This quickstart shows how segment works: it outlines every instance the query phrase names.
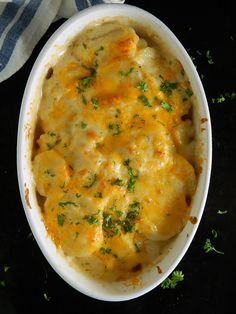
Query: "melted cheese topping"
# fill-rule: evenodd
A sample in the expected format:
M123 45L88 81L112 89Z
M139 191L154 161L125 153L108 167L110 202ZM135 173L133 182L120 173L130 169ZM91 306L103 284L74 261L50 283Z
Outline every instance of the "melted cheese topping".
M39 110L38 125L42 132L36 139L38 146L34 154L33 167L37 191L43 197L42 213L47 230L57 246L67 255L74 257L79 265L97 277L115 280L127 278L156 260L167 240L171 239L182 230L189 217L191 199L195 192L196 178L194 168L195 154L194 125L192 119L192 91L181 64L165 48L161 43L138 35L134 28L123 22L105 22L84 31L75 39L54 67L49 72L45 80L42 99Z

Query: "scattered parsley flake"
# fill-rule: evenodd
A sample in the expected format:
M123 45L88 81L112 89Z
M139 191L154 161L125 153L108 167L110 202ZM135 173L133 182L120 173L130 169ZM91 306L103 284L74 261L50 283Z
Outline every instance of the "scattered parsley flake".
M103 197L102 192L96 192L94 195L95 198L102 198Z
M6 286L6 282L4 280L0 280L0 287L1 287L5 288Z
M87 100L84 94L81 95L81 96L83 104L86 105L87 104Z
M177 87L177 83L169 82L168 80L164 80L164 82L163 80L160 86L160 91L167 95L168 97L171 96L173 89L174 91Z
M183 281L184 279L184 274L180 271L177 270L175 271L170 275L172 276L167 278L162 282L161 287L164 289L172 288L170 289L172 289L176 287L177 283Z
M95 224L97 225L98 223L98 218L93 215L85 215L83 219L87 221L90 225Z
M218 209L217 214L222 215L227 214L229 212L227 210L221 211L223 210L219 210Z
M143 92L144 92L148 91L148 87L147 83L143 80L139 82L137 86L137 88L141 90Z
M89 77L85 77L80 80L81 83L83 87L88 87L92 84L91 83L92 78L88 76Z
M98 99L94 98L92 98L91 101L93 105L93 107L96 111L97 107L98 109L99 103Z
M87 126L88 125L84 122L82 120L80 125L82 129L85 129Z
M109 129L114 131L113 136L117 135L121 133L119 124L115 124L109 123L108 126Z
M131 166L130 165L130 160L128 159L124 161L124 164L127 168L128 174L130 178L129 178L127 186L127 190L131 192L134 192L136 181L136 175L135 177L134 172Z
M203 248L205 252L205 253L209 253L209 252L213 251L219 254L224 254L224 252L217 250L212 244L210 239L208 238L207 238L203 247Z
M50 301L51 297L49 296L45 293L43 295L45 300L48 301Z
M78 193L74 194L76 195L76 198L80 198L81 196L82 195Z
M86 48L87 50L87 45L84 43L82 43L82 44L85 50Z
M218 232L214 229L212 229L211 232L214 238L217 238L218 236Z
M132 72L136 69L133 67L132 67L126 72L122 71L118 72L121 74L120 75L124 76L128 76L132 73L134 73Z
M71 205L76 206L74 207L78 207L78 205L74 202L70 201L67 201L63 202L59 202L58 205L63 208L66 206Z
M152 106L148 99L145 95L140 95L138 98L139 100L143 102L144 106L148 107L152 107Z
M101 247L99 250L102 255L110 254L112 251L113 250L109 247L107 247L105 248L106 247Z
M167 112L171 112L172 110L172 105L163 100L161 102L161 107L167 111Z
M64 225L64 221L65 217L63 214L59 214L58 213L57 218L58 225L63 226Z
M3 269L5 273L12 267L9 266L4 266Z
M188 87L185 91L185 92L189 98L190 97L193 96L193 91L189 88Z
M123 186L123 180L119 178L114 179L111 183L111 185Z
M211 54L210 50L207 50L206 53L206 57L209 65L210 64L214 64Z
M91 174L88 178L88 183L82 187L88 188L92 187L96 181L97 177L97 175L95 174Z
M101 45L95 52L94 54L97 56L98 56L99 52L103 51L104 49L103 45L102 47Z

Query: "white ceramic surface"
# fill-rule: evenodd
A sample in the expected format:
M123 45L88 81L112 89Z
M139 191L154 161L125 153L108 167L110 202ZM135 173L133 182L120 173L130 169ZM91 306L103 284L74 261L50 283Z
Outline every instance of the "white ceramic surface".
M42 252L52 267L66 282L79 291L93 298L110 301L122 301L132 299L144 294L156 287L174 270L183 257L190 245L200 222L206 201L210 179L212 150L211 127L207 101L199 76L188 54L175 36L158 18L143 10L133 6L125 5L98 5L82 11L68 20L56 31L43 48L34 65L28 80L23 97L18 128L17 157L18 179L21 196L26 216L35 238ZM193 203L191 215L197 217L197 224L188 222L183 230L174 241L169 252L159 265L162 270L160 275L155 267L143 274L140 280L140 284L134 287L120 283L102 283L94 280L72 268L66 260L58 251L46 231L40 212L35 193L35 186L32 174L30 161L32 144L32 136L41 95L42 82L48 69L62 52L68 42L84 28L90 22L107 16L125 16L138 21L156 31L167 44L182 64L189 78L196 98L199 105L198 112L199 118L208 118L204 124L205 132L199 132L202 125L198 124L198 135L202 143L202 155L203 159L202 172L200 176L196 193Z

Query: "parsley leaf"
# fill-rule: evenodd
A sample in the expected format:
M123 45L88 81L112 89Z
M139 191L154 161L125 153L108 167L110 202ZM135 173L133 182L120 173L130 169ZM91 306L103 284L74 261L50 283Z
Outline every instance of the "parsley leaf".
M131 192L134 192L136 181L136 176L134 175L134 171L130 165L130 160L128 159L124 161L124 165L127 167L127 171L130 178L129 178L127 186L127 190Z
M172 110L172 105L163 100L161 102L161 107L167 111L167 112L171 112Z
M184 274L180 271L177 270L172 273L171 277L166 278L162 283L161 286L163 289L171 288L172 289L176 287L177 283L183 281L184 279Z
M219 210L218 209L217 214L222 215L227 214L229 212L227 210L221 211L223 210Z
M219 254L224 254L224 252L220 251L219 251L215 248L211 242L212 241L208 238L207 238L203 247L203 248L206 254L207 253L213 251Z
M120 75L128 77L126 76L128 76L135 70L134 67L132 67L126 72L122 71L118 72L120 73Z
M97 177L97 175L96 174L92 174L90 175L89 175L87 179L88 181L88 183L82 187L88 188L92 187L96 181Z
M76 207L78 207L78 205L74 202L68 201L64 201L66 202L59 202L58 205L63 208L68 205L72 205Z
M145 95L140 95L138 98L139 100L143 102L144 106L148 107L152 107L152 106L148 99Z
M113 251L112 250L110 247L104 248L106 247L101 247L99 250L99 252L103 255L109 254Z
M148 90L148 86L146 82L143 80L139 82L137 86L137 88L141 90L142 92L146 92Z
M97 107L98 109L99 103L98 99L94 98L92 98L91 101L93 105L93 107L96 111Z
M84 122L82 120L80 125L82 129L85 129L87 126L88 125Z
M162 82L160 86L160 91L161 91L169 97L170 96L171 96L173 89L174 91L177 87L177 83L173 83L168 81L169 80L166 80L162 81Z
M59 226L63 226L64 224L64 220L65 216L62 214L58 214L57 217L57 221Z
M116 179L111 182L111 185L123 186L123 180L119 178Z
M93 215L85 215L83 219L87 221L90 225L95 224L97 225L98 223L98 218Z
M210 50L207 50L206 53L206 57L209 65L210 64L214 64L211 54Z
M104 50L104 49L103 45L102 47L101 45L94 53L97 57L99 53L100 52Z

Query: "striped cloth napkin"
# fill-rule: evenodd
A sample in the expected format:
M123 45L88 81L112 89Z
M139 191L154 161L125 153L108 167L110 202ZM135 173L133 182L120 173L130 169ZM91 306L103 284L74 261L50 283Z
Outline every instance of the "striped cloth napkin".
M123 3L125 0L43 0L18 0L4 1L0 0L0 82L4 81L18 71L28 59L37 43L46 31L52 22L61 17L68 18L77 12L93 5L104 3Z

